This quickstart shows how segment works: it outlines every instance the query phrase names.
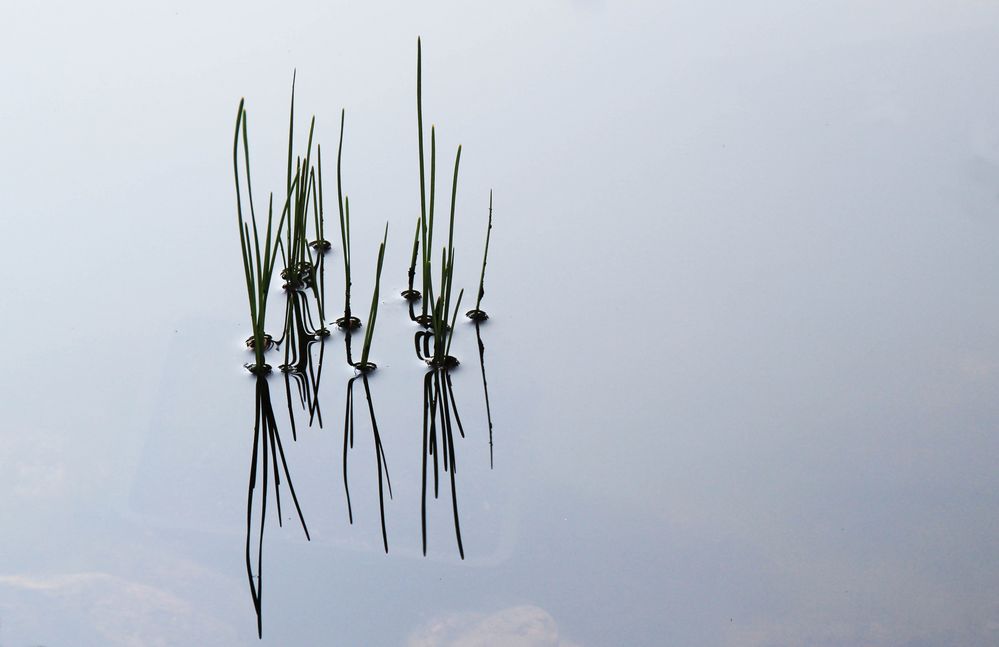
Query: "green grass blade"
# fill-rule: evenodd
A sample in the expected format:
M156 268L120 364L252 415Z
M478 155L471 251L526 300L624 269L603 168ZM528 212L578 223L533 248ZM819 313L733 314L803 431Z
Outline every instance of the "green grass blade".
M448 249L453 250L453 238L454 222L456 206L456 197L461 150L461 145L459 145L457 151L454 165L451 201L449 229L449 234Z
M450 331L448 334L448 338L445 353L445 357L450 355L450 348L455 332L455 328L457 316L460 309L460 305L463 295L463 288L459 293L452 318Z
M493 191L490 189L489 200L489 205L487 233L481 273L480 276L480 284L475 309L479 311L484 292L484 277L486 269L490 237L492 226L493 204Z
M377 316L378 303L380 294L380 279L382 271L385 249L387 242L388 223L386 223L383 240L380 246L379 251L376 268L376 278L364 341L361 360L361 366L366 366Z

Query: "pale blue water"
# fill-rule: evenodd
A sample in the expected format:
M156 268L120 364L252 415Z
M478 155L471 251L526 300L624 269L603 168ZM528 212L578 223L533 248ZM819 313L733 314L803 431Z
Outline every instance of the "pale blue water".
M247 97L257 199L283 186L287 99L292 70L297 68L299 125L314 112L326 167L335 147L339 109L347 107L343 178L352 208L356 311L366 315L377 246L386 219L390 228L371 383L395 496L385 507L390 553L381 550L374 457L363 407L350 468L355 525L348 525L340 469L346 367L339 336L328 343L321 393L325 426L282 436L312 541L293 522L268 526L265 543L264 645L992 645L999 641L997 421L999 276L999 92L996 8L977 3L674 4L595 1L348 9L314 3L287 15L268 6L11 6L0 30L0 156L2 315L7 366L0 383L0 646L258 644L243 558L254 396L242 342L250 331L236 235L230 154L236 104ZM475 293L490 188L497 197L482 328L496 441L492 471L473 327L458 326L454 381L468 438L458 440L459 501L466 560L458 559L448 501L431 505L427 557L420 544L421 367L412 355L412 330L401 298L418 204L414 71L416 34L424 36L425 123L437 125L443 194L455 145L463 145L456 234L457 284ZM331 271L326 292L339 315L341 274ZM283 382L274 375L271 395L283 405Z

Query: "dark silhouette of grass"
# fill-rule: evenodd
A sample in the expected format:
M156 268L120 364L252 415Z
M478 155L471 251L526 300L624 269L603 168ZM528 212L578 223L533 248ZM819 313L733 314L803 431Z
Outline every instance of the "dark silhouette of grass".
M298 439L293 403L296 399L309 414L309 426L316 420L322 429L322 418L319 402L319 390L325 346L322 342L323 337L316 333L306 294L302 291L290 290L287 294L287 306L285 316L285 334L283 342L285 346L285 362L279 367L284 375L289 416L294 441ZM319 344L319 356L317 364L312 347ZM296 386L298 397L293 399L291 387L293 381Z
M354 407L353 388L356 381L360 379L364 388L375 451L378 486L379 508L382 537L384 550L388 554L388 547L384 496L386 489L391 500L392 490L385 453L377 423L367 372L363 372L351 378L347 381L344 427L342 462L342 470L349 522L353 525L353 509L351 503L348 472L348 457L349 449L354 447Z
M493 424L491 416L491 412L488 388L484 363L484 353L485 349L481 338L480 329L480 321L476 320L475 325L476 337L479 354L481 375L482 379L487 417L490 459L490 469L493 469L494 464L493 457Z
M258 637L262 637L263 544L267 510L269 478L273 476L276 507L279 526L283 525L280 492L282 471L307 541L311 539L291 478L276 421L267 380L264 375L257 375L256 380L256 398L253 445L247 499L247 528L245 550L245 562L251 594L257 618ZM256 561L256 577L253 570L252 547L254 495L259 475L261 480L259 525Z

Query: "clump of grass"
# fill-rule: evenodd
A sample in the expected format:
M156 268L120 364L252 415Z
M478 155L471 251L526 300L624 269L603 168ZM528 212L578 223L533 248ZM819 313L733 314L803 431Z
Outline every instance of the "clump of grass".
M460 291L453 311L451 306L455 258L453 239L461 145L457 149L453 171L450 213L447 244L441 251L440 281L435 290L432 262L434 224L436 167L436 132L432 125L430 133L429 191L425 162L422 105L422 44L418 39L417 66L417 118L421 208L410 272L411 282L415 272L416 245L420 253L422 279L421 314L415 317L410 301L410 317L425 329L417 331L414 338L417 357L426 362L430 369L424 377L423 454L423 478L421 511L423 550L426 555L426 517L429 457L433 457L433 487L434 499L439 495L439 471L441 467L450 475L451 499L458 553L464 557L457 503L456 468L454 444L454 427L464 437L463 429L454 396L450 372L460 363L449 351L464 290Z
M477 322L487 320L489 315L480 308L482 299L484 295L484 278L487 262L490 236L492 227L493 199L492 191L490 189L487 233L478 293L476 304L474 309L470 310L466 313L467 317Z
M324 208L321 194L322 188L321 150L317 146L318 168L311 162L316 120L312 117L308 132L308 141L304 156L295 155L295 79L293 75L289 119L286 187L289 214L284 242L279 244L284 265L281 275L285 280L286 303L283 335L275 344L284 344L285 357L280 369L285 375L287 402L293 437L298 439L290 382L295 381L301 406L309 411L309 425L318 418L321 428L322 420L318 396L323 348L320 348L320 367L316 368L311 346L330 334L325 326L324 295L324 252L328 244L309 243L308 227L312 223L317 241L324 241ZM318 318L314 320L309 293L315 300ZM282 233L279 229L278 240Z
M295 78L293 77L289 123L289 133L286 187L291 208L287 230L287 239L284 251L285 257L285 267L280 276L286 281L284 287L288 290L299 290L313 287L315 268L308 250L307 230L310 197L315 183L314 171L311 165L311 156L316 117L311 118L306 153L304 158L294 156L294 128ZM292 187L292 168L296 169L294 177L300 177L301 181Z
M247 115L244 106L245 100L241 99L238 108L233 147L234 176L237 199L237 217L243 264L251 317L252 334L247 344L255 353L255 363L246 366L252 373L265 373L271 370L264 360L264 354L272 342L272 337L264 332L268 293L279 245L277 241L290 206L287 200L280 216L277 227L273 229L273 193L269 198L266 233L262 250L253 200L247 128ZM244 218L238 155L241 134L250 218L249 225ZM299 186L298 174L289 182L289 186Z
M253 329L252 344L257 363L246 367L256 375L254 437L247 497L247 526L245 550L245 559L248 580L257 620L258 636L262 636L262 567L263 541L267 507L269 481L272 476L279 525L283 525L281 507L280 489L282 472L287 484L306 538L310 537L291 478L275 418L266 373L271 369L264 361L264 353L270 341L263 328L266 317L267 295L278 251L280 235L289 207L288 199L282 210L277 227L273 228L273 193L269 199L267 227L262 250L253 203L250 169L246 111L242 99L238 107L233 150L234 173L237 196L237 213L243 263ZM242 194L239 179L238 153L240 134L242 134L248 200L252 230L243 217ZM258 470L261 477L260 511L255 576L252 553L254 494L258 480ZM300 184L300 174L296 173L293 179L289 177L289 193Z
M455 253L453 242L453 235L457 193L457 184L461 153L461 146L458 147L454 164L448 237L448 246L442 249L441 258L441 275L438 297L434 299L434 290L429 259L424 262L424 273L427 278L425 285L425 301L434 305L428 314L427 330L416 332L417 355L433 368L450 368L458 365L458 360L449 353L451 341L454 331L454 325L463 290L459 292L458 303L450 320ZM433 350L429 350L432 342ZM421 342L423 346L421 353Z

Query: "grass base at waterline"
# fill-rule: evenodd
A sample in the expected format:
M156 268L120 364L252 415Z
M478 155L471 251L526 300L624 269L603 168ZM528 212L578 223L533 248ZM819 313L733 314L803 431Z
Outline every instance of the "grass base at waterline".
M466 317L476 322L484 321L488 318L488 314L480 308L482 299L485 293L484 288L484 279L488 255L489 243L492 227L493 197L492 192L490 189L487 233L480 277L480 282L477 299L475 307L466 313Z
M285 280L282 288L289 291L307 290L313 286L313 277L315 269L312 263L308 261L301 261L293 265L293 267L283 269L280 274L281 278Z
M414 337L414 342L417 358L433 368L453 369L460 365L460 361L455 357L447 353L431 352L430 345L433 340L434 336L431 331L418 331ZM451 327L445 327L445 330L449 331Z
M264 351L270 350L273 346L274 341L272 335L264 333L263 337L264 341ZM256 346L256 340L254 336L251 336L246 339L245 344L248 349L255 350Z
M326 240L319 239L309 243L309 247L317 251L322 254L329 252L333 248L330 242Z
M457 367L460 365L460 361L456 357L448 355L441 359L431 358L425 360L428 366L435 368L452 369Z
M422 295L421 295L420 291L413 289L407 289L400 293L403 298L408 301L413 302L420 300Z
M254 363L248 363L243 365L250 373L258 376L262 376L268 374L272 371L271 365L265 363L261 365Z
M344 316L338 318L334 323L339 329L344 330L348 329L353 330L359 329L362 325L361 321L357 317L351 316L348 317Z

